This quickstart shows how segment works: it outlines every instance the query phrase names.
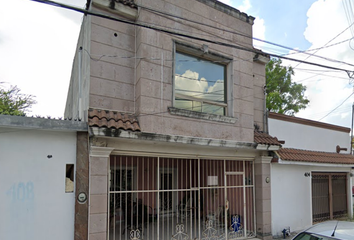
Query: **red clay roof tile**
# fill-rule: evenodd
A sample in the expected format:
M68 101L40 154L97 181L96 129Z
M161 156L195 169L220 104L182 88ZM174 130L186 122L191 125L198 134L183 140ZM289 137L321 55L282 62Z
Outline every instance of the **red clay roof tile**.
M116 2L121 3L125 5L129 6L133 8L137 8L137 6L134 1L135 0L116 0Z
M102 110L96 109L89 109L88 114L88 123L90 127L100 127L105 128L122 129L127 130L136 131L140 132L141 131L138 120L135 116L127 114L128 113L121 113L113 111Z
M255 130L254 133L254 142L258 143L259 144L263 144L272 145L281 146L281 144L276 137L273 137L266 133Z
M342 164L354 164L354 156L349 154L342 154L327 152L321 152L305 150L288 148L281 148L280 150L276 151L276 153L281 160L305 162L318 163Z

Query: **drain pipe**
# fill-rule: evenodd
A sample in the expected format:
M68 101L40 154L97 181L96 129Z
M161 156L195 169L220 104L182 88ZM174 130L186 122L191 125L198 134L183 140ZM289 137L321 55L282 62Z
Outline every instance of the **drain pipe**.
M263 130L265 133L269 133L268 124L267 110L266 105L267 94L266 90L266 88L267 90L266 85L264 85L264 109L263 124Z
M82 47L81 45L79 49L78 64L79 65L78 68L79 68L78 73L78 85L79 90L78 109L78 119L81 120L82 120L82 101L81 84L81 79L82 63Z

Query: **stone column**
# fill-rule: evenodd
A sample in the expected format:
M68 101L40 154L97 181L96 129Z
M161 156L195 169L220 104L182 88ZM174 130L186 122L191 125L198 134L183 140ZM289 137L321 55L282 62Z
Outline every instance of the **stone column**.
M77 132L77 146L76 155L77 153L76 162L75 195L76 197L75 200L75 229L74 240L88 240L88 201L83 203L79 203L77 199L79 194L84 193L87 197L89 194L89 168L88 145L88 132Z
M272 240L271 225L271 191L270 176L271 172L270 171L270 165L272 157L265 156L261 156L256 158L255 162L255 166L256 200L256 224L257 230L256 228L257 237L266 240Z
M89 207L89 240L107 240L108 205L107 207L108 198L108 178L109 164L110 154L114 148L101 147L97 147L91 146L90 151L90 184Z

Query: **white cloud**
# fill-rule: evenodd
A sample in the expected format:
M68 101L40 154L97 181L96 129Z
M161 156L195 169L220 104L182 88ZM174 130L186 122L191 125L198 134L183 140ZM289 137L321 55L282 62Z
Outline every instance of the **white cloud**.
M263 40L265 40L265 33L266 29L265 27L265 23L264 19L258 18L256 18L253 27L253 37L256 38ZM255 46L257 46L257 48L261 48L264 44L263 42L253 40Z
M223 93L224 87L223 80L217 80L213 85L209 85L208 81L204 78L199 78L199 73L189 70L187 70L184 74L175 77L175 89L177 89L177 93L183 94L189 96L195 97L196 98L220 101L219 93L223 97ZM215 94L209 94L211 93L217 93Z
M265 33L266 29L265 24L265 20L259 17L260 16L255 16L254 15L255 19L253 26L253 37L256 38L263 40L265 40ZM223 2L226 4L234 6L234 7L242 12L246 12L245 13L249 12L252 8L252 6L250 0L243 0L241 5L232 4L230 0L225 0L221 2ZM259 41L253 41L255 46L256 47L261 49L264 44L264 43Z
M213 85L209 85L210 81L209 83L205 78L199 78L199 73L190 70L186 70L184 74L175 77L175 85L176 93L181 95L181 99L188 99L188 97L194 97L189 99L194 101L182 100L176 101L176 107L186 109L197 111L201 111L201 100L222 101L224 98L224 84L223 80L217 80ZM223 108L219 106L207 105L203 102L203 109L210 113L223 114Z
M252 8L252 6L250 2L250 0L243 0L241 5L236 5L235 0L218 0L221 2L227 5L234 7L239 10L239 11L244 12L246 13L248 10Z
M349 127L350 121L351 104L354 98L352 97L342 105L338 107L353 91L352 87L349 83L349 78L345 72L333 71L329 69L316 67L310 65L291 62L287 61L283 61L285 65L297 66L295 80L307 86L306 94L310 100L310 104L308 108L300 112L297 116L315 120L319 120ZM312 45L310 49L321 47L345 29L348 25L341 1L331 0L319 0L312 5L307 13L307 27L303 35ZM354 52L349 46L348 42L322 49L315 54L317 55L332 59L353 63L354 56ZM313 56L309 58L307 54L297 54L288 56L294 58L324 65L353 70L354 68L344 64L331 62L327 60L320 59ZM352 37L350 31L346 31L330 43L329 45ZM337 107L335 111L324 118L328 113Z
M70 18L66 17L66 12L71 10L59 9L45 4L24 0L0 0L0 30L1 34L0 47L0 64L2 67L0 74L0 82L7 82L13 85L17 85L24 93L36 96L37 104L32 107L32 114L46 116L59 117L63 115L69 83L72 63L80 26L81 14L76 13L74 18L70 12Z
M242 5L241 5L236 8L242 12L246 12L250 9L251 9L252 6L249 0L243 0Z
M204 93L208 87L208 82L203 78L199 80L199 73L191 71L192 70L187 70L185 73L180 76L176 76L175 83L175 87L176 89L180 89L179 93L182 90L187 90L191 92L184 92L183 94L192 96L196 95L196 92ZM201 94L197 95L200 96L200 95ZM191 80L194 79L196 80Z

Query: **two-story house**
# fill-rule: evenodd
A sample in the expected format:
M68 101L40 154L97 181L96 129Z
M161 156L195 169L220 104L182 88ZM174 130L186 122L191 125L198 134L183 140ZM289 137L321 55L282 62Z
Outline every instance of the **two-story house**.
M76 190L81 204L76 204L75 239L152 239L221 239L254 238L271 239L270 164L271 158L269 151L278 149L280 145L277 139L261 132L264 124L264 103L265 65L270 57L252 47L252 27L254 18L231 7L214 0L111 0L88 0L87 13L84 17L75 57L65 113L66 117L85 119L89 125L89 151L86 164L77 167L77 181L87 187Z

